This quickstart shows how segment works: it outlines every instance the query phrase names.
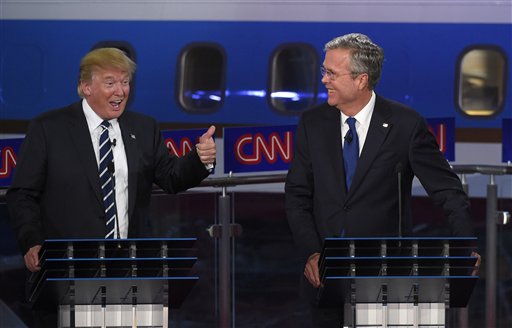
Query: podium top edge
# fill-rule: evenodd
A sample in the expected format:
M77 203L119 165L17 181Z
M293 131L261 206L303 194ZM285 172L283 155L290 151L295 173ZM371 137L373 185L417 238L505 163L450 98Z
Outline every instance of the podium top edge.
M166 261L197 261L199 257L159 257L147 258L143 257L133 258L95 258L88 257L84 258L71 258L73 259L65 258L48 258L44 261L53 262L84 262L88 261L97 262L115 262L119 261L120 262L125 261L134 262L149 261L149 262L153 261L157 262Z
M198 239L194 237L188 238L137 238L115 239L93 238L66 239L46 239L44 243L67 242L104 242L108 243L129 242L143 242L174 241L195 241Z
M46 278L46 281L185 281L198 281L200 277L194 276L170 276L166 277L103 277L85 278L75 277L73 278L69 277L57 278L50 277Z
M344 259L351 260L462 260L477 259L477 256L325 256L325 260L346 260Z
M138 251L154 249L165 247L173 249L186 249L193 250L194 246L197 242L197 238L150 238L116 239L85 239L48 239L44 241L42 249L45 251L64 251L70 247L77 250L86 250L94 248L105 247L106 250L123 250L131 249L133 245Z
M440 276L442 275L434 276L395 276L397 275L391 276L343 276L338 275L334 276L327 276L323 279L328 280L352 280L350 279L359 280L365 280L367 279L380 280L384 281L389 279L408 280L458 280L465 279L474 280L478 280L480 276L463 276L459 275L455 276Z
M446 240L450 241L451 240L465 240L472 241L477 240L477 237L354 237L350 238L344 237L328 237L324 239L327 240L352 241L350 240L358 241L379 241L377 240L386 241L401 241L428 240L437 241Z

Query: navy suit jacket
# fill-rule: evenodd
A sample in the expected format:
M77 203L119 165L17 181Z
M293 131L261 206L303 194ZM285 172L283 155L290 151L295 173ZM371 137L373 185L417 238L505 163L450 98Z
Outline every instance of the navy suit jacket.
M401 104L377 96L376 103L363 149L360 155L350 191L346 190L343 160L340 111L333 107L325 106L304 112L296 129L294 157L287 176L285 188L287 217L295 240L305 258L316 252L320 252L325 237L340 237L398 236L399 199L398 194L398 170L402 175L403 227L404 236L410 231L411 212L409 206L414 175L418 178L434 202L442 207L455 236L469 236L473 234L469 208L469 202L458 177L452 170L442 154L434 137L429 131L425 120L415 111Z
M98 166L82 105L78 102L64 108L44 113L32 121L20 151L13 181L6 195L11 219L23 254L32 246L43 243L44 239L55 238L103 238L105 234L105 216L98 173ZM168 193L175 193L198 185L209 173L194 150L182 158L171 156L163 141L156 121L144 115L126 110L119 119L120 127L128 164L128 209L129 225L128 234L130 238L143 237L154 182Z

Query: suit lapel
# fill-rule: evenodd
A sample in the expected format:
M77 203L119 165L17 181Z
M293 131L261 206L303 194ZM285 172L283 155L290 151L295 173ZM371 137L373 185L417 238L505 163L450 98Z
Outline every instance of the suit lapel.
M333 174L332 180L336 186L340 186L339 191L343 197L346 193L345 182L344 162L342 148L341 123L341 115L339 110L334 107L330 107L325 115L326 119L325 125L321 124L319 128L323 130L322 135L324 132L326 136L324 139L327 143L326 165L333 165L324 173L332 172Z
M138 160L139 156L137 142L137 134L132 125L129 119L125 113L119 119L120 128L125 149L127 161L128 171L128 217L130 218L133 212L135 206L137 185Z
M360 156L352 183L350 194L352 194L362 182L366 174L378 153L381 146L392 127L391 118L391 113L383 103L381 98L377 96L375 107L373 112L365 142Z
M71 106L70 118L68 127L69 129L69 134L73 144L73 149L76 153L76 156L79 160L79 165L83 166L85 174L89 181L96 197L101 204L103 204L99 177L98 166L87 122L80 102Z

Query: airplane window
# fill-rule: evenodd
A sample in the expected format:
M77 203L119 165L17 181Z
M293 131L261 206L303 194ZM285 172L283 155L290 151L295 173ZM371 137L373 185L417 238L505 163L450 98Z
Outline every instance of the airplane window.
M269 86L268 98L271 108L279 112L286 113L296 113L312 107L315 103L317 94L317 87L319 75L318 69L319 63L317 54L314 48L306 44L287 44L281 46L275 50L271 58Z
M459 61L458 85L457 90L458 108L464 113L470 116L481 117L487 117L497 115L503 107L505 94L506 59L503 51L496 47L476 47L464 52Z
M190 45L183 50L179 58L178 72L177 73L179 91L178 94L180 105L187 111L198 113L210 113L220 108L223 102L225 95L226 58L224 50L218 44L208 44L203 43Z

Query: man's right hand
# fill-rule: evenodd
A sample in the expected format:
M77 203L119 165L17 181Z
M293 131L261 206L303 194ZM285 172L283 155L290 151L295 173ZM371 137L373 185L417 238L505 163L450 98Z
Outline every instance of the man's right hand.
M42 246L41 245L37 245L32 247L31 247L24 256L25 265L31 272L35 272L40 271L40 269L39 252Z
M304 274L305 276L313 287L318 288L321 286L320 278L319 273L319 268L318 264L320 256L320 253L313 253L308 259L305 266Z

